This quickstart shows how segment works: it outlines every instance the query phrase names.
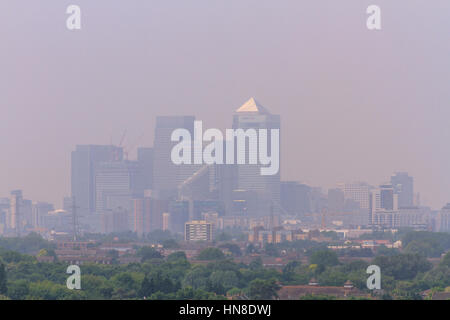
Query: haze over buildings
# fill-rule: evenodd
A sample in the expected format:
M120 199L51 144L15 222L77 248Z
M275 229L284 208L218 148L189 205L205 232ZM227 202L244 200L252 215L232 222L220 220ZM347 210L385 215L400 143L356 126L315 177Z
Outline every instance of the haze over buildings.
M25 9L21 1L5 0L0 3L0 36L9 49L0 51L0 107L2 112L0 174L0 195L7 198L11 190L22 189L25 197L61 205L61 199L70 193L70 153L76 145L117 145L124 130L128 128L127 147L143 134L140 145L151 148L155 134L156 115L194 115L208 127L229 128L233 125L230 114L250 96L255 96L283 119L281 179L301 182L309 185L335 188L337 182L366 181L376 187L393 172L404 171L414 177L414 192L420 191L423 203L439 210L450 200L450 150L447 146L450 139L449 117L450 45L448 39L450 2L446 0L434 0L433 5L420 1L382 1L383 30L371 34L365 27L367 3L356 1L283 1L283 5L274 6L272 1L234 0L220 3L202 0L192 2L138 1L125 5L122 1L86 1L83 5L83 30L77 33L67 32L64 24L66 3L54 1L29 2ZM80 198L88 206L92 206L92 199ZM137 151L132 148L130 159Z

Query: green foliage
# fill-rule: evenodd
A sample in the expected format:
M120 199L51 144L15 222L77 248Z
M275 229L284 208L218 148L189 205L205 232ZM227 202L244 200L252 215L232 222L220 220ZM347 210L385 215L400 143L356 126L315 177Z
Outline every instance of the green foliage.
M309 260L311 265L312 264L316 264L318 267L318 271L319 273L324 271L326 267L334 266L339 264L339 260L337 255L334 251L328 250L320 250L312 253Z
M187 259L186 255L184 251L177 251L167 256L167 261L170 262L175 262L180 260L185 261L187 261Z
M217 248L211 247L202 250L197 257L198 260L221 260L225 258L225 256L221 250Z
M31 233L26 236L18 238L17 237L13 238L0 238L0 247L7 251L13 251L24 254L34 254L38 253L42 249L54 249L54 245L49 242L45 240L39 235L35 233Z
M282 274L282 279L284 283L289 283L293 282L295 278L296 270L301 266L301 262L299 261L291 261L283 267Z
M438 257L442 254L444 250L440 245L438 241L434 239L429 239L425 241L413 240L405 247L404 252L407 253L416 254L421 255L425 257Z
M387 248L386 246L382 245L381 246L377 248L376 252L376 256L392 256L397 255L400 253L398 249L394 248Z
M420 272L426 272L432 268L432 264L426 260L423 256L415 254L401 254L394 256L378 256L373 260L373 264L379 266L383 275L391 276L396 280L408 280L412 279Z
M162 244L165 249L176 249L180 248L180 244L174 239L169 239L162 241Z
M238 263L226 258L219 248L207 248L199 254L198 259L209 260L207 264L200 262L191 264L183 251L174 252L164 259L158 251L148 246L141 248L137 251L143 262L124 265L116 264L110 265L86 264L82 265L81 290L70 290L66 288L67 264L56 261L52 263L41 263L33 256L6 249L0 249L0 298L21 300L26 299L173 299L225 299L226 294L236 295L244 294L253 299L275 299L281 282L284 285L306 285L314 276L322 286L341 286L349 279L359 290L366 290L366 269L369 264L379 265L382 273L382 288L385 292L381 299L421 299L421 292L429 289L441 291L450 286L450 252L443 256L439 264L434 267L426 260L424 253L427 249L421 252L399 254L398 250L384 248L378 251L372 262L357 260L347 263L340 263L335 252L328 250L325 245L306 241L294 241L267 246L263 249L265 253L286 251L293 255L297 254L298 260L291 261L280 270L263 266L261 256L256 256L250 264ZM422 247L416 245L417 237L430 237L429 233L414 233L404 233L403 237L410 237L406 251ZM240 249L235 243L221 243L219 247L228 249L235 257L240 253ZM436 237L432 234L432 239L423 243L432 243L436 241L443 249L445 246L445 236L440 235ZM53 250L51 246L34 251L34 254L53 255ZM300 299L335 299L328 296L305 296ZM302 266L300 259L309 256L309 263Z
M450 252L448 252L443 258L440 263L441 267L442 266L450 267Z
M308 294L303 296L302 296L298 299L301 300L335 300L338 298L335 296L327 295L319 294L321 295Z
M266 255L274 257L278 257L280 254L278 249L276 245L271 243L267 243L264 247L264 251Z
M275 279L266 280L260 279L256 279L251 281L249 285L249 297L254 300L269 300L278 297L277 292L280 288Z
M419 232L409 232L405 234L402 238L402 243L404 248L406 252L413 253L419 253L427 257L438 257L444 252L450 249L450 234L446 233L430 232L423 231Z
M343 286L346 281L348 280L348 278L347 274L337 269L333 268L328 268L318 276L318 281L320 285L325 286L339 286L339 287Z
M218 246L221 248L228 249L228 250L233 256L238 257L242 255L241 250L239 246L233 243L225 243Z
M162 259L163 257L160 252L156 250L156 249L149 246L143 246L145 247L141 247L138 251L137 254L142 260L140 261L144 262L148 260L155 259Z
M0 294L6 294L7 292L7 288L6 283L7 279L6 278L6 273L5 266L0 260Z

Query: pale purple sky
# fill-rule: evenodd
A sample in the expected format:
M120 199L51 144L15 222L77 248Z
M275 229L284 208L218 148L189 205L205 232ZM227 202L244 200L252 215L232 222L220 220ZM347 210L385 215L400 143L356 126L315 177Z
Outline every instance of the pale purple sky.
M177 0L142 1L138 0L1 0L0 6L0 196L8 196L11 189L23 189L25 198L61 203L61 198L70 193L70 153L77 144L109 144L111 136L117 144L125 128L129 131L124 145L133 145L142 134L140 145L152 146L155 115L195 114L208 127L231 127L232 112L252 96L282 118L282 179L299 180L315 186L332 187L338 182L360 180L376 185L388 179L393 171L407 171L415 177L415 187L426 204L439 208L450 200L450 0L370 0L321 0ZM66 29L66 6L77 3L82 8L82 31L72 32ZM375 3L382 8L382 31L368 31L366 27L366 7Z

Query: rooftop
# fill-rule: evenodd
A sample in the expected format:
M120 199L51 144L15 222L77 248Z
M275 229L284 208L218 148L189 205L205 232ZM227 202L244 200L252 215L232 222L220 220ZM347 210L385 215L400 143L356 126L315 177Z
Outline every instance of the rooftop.
M238 109L235 111L238 113L253 113L270 114L270 112L257 101L252 97Z

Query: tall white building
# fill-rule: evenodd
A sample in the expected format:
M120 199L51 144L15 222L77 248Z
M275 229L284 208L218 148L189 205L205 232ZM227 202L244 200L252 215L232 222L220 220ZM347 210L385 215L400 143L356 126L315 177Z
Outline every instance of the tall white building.
M139 165L136 161L113 161L98 163L95 167L95 207L97 213L103 213L109 210L113 210L120 207L125 209L131 212L131 199L143 196L144 186L143 177Z
M377 213L396 212L398 211L398 194L395 193L392 185L388 184L383 184L377 188L370 191L369 197L370 201L369 206L369 224L377 225L379 221L375 219Z
M444 232L449 232L450 230L450 203L449 203L444 207L442 208L438 215L437 224L437 231Z
M370 187L367 183L363 182L355 182L353 183L342 183L338 184L338 188L340 188L344 193L345 199L349 199L354 201L358 203L361 209L369 209L369 197Z
M194 126L195 116L157 116L156 121L153 154L153 178L152 185L155 196L162 199L168 199L177 196L177 189L180 184L190 177L202 167L202 165L194 164L187 164L177 165L172 162L171 155L172 149L178 142L171 141L171 136L174 130L179 129L185 129L189 131L192 137L194 137Z
M250 164L246 160L246 164L241 164L237 165L237 188L242 190L253 191L257 196L257 200L258 208L256 208L257 214L261 216L268 215L272 212L276 215L279 211L280 203L280 169L275 175L261 175L261 169L262 165L260 163L254 164ZM267 151L271 153L271 129L276 129L280 130L280 116L272 114L258 102L254 98L250 98L244 105L237 109L233 117L233 129L241 129L245 130L250 129L267 129ZM251 158L250 149L248 146L245 151L247 159ZM258 146L252 150L259 155L259 136L258 139ZM238 149L235 155L239 152L244 152Z
M22 218L23 198L22 191L20 190L15 190L11 192L10 205L10 227L17 236L20 236L22 229L22 222L23 216Z

